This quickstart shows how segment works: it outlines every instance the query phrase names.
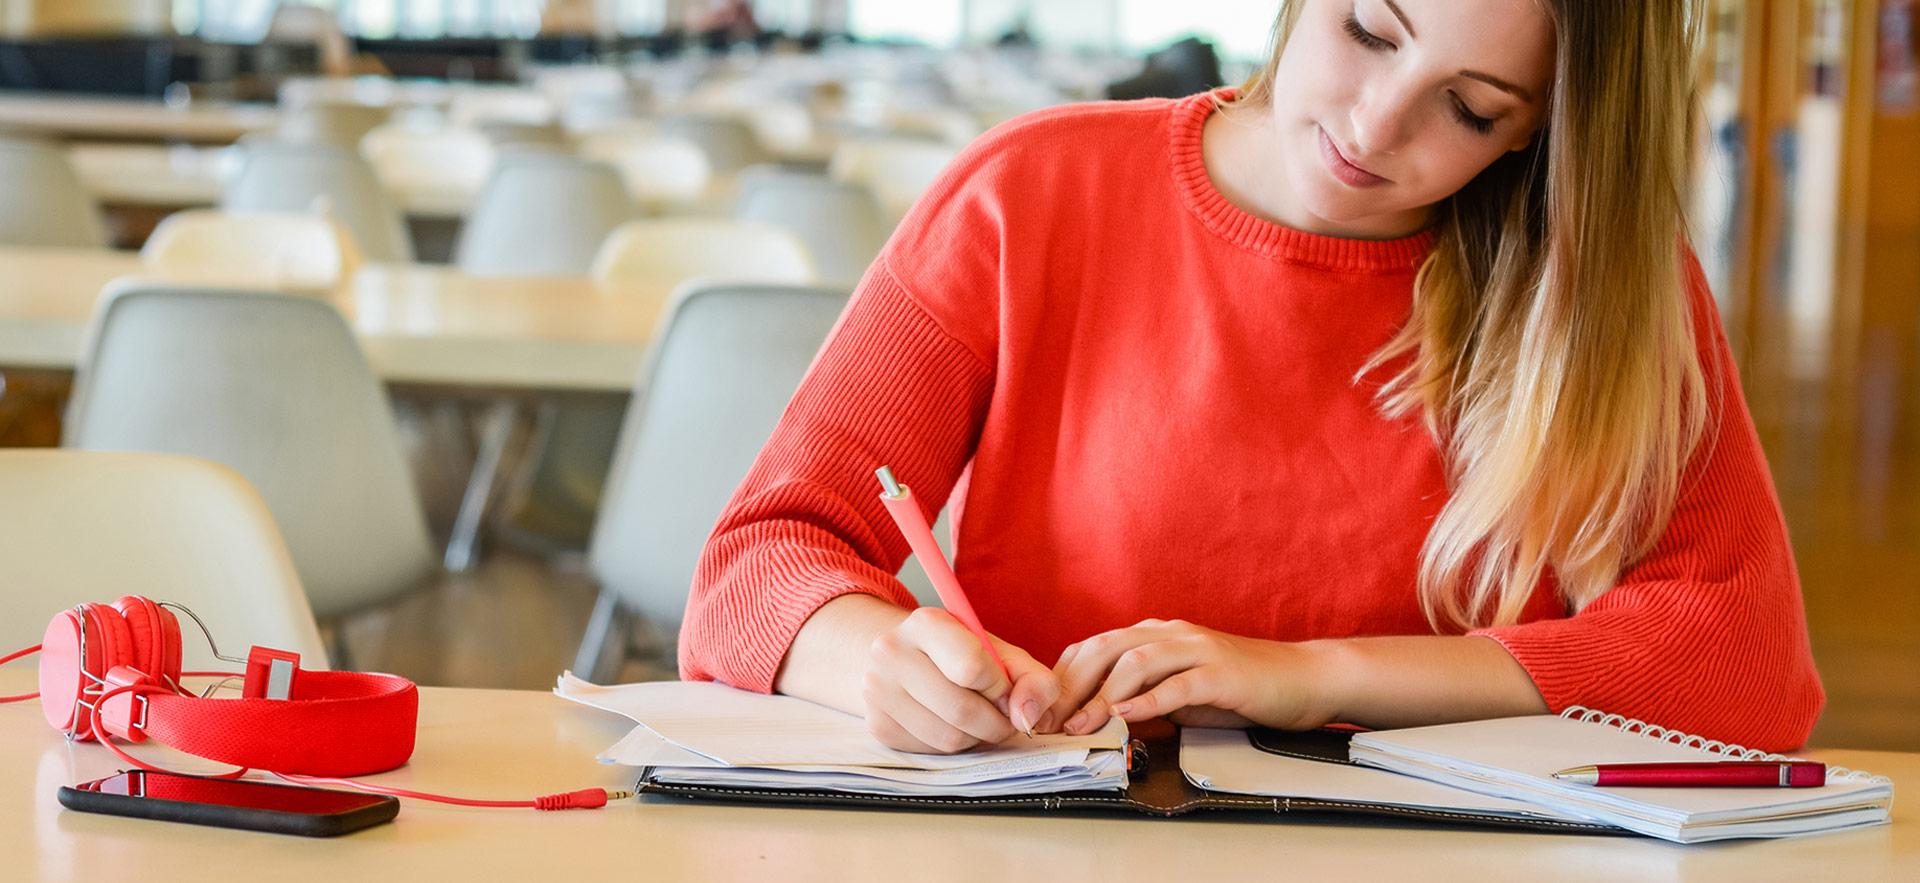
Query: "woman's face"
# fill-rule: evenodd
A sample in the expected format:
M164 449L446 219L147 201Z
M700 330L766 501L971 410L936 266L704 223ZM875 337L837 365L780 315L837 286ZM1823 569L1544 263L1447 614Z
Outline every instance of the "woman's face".
M1527 147L1543 119L1553 74L1554 33L1542 0L1307 0L1283 53L1274 83L1273 122L1290 189L1301 208L1334 226L1407 232L1423 225L1430 206L1454 194L1504 153Z

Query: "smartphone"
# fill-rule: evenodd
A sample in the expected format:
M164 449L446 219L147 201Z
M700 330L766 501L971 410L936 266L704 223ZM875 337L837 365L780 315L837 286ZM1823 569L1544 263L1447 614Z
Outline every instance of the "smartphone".
M257 782L138 771L130 771L74 786L59 788L58 799L64 807L75 810L149 819L319 837L336 836L392 820L400 808L397 799L389 796Z

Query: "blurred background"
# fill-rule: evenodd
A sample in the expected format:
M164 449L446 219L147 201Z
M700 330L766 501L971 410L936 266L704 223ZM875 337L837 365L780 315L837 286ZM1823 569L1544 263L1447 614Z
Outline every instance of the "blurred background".
M999 121L1062 102L1188 94L1242 79L1265 55L1274 0L94 0L0 0L0 446L183 451L229 464L262 489L337 664L398 672L430 684L542 688L565 666L607 678L665 676L693 553L851 287L905 210L959 148ZM1829 704L1816 744L1920 750L1920 12L1915 0L1712 0L1693 224L1786 510ZM280 322L217 299L102 297L122 290L276 292L333 309ZM350 332L340 353L295 334L330 324Z

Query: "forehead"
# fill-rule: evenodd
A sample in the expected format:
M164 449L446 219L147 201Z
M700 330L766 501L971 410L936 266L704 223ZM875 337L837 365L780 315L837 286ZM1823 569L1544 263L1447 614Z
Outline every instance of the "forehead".
M1554 50L1554 27L1545 0L1391 0L1391 8L1387 0L1347 0L1361 7L1392 18L1395 6L1412 26L1419 51L1439 64L1481 71L1525 85L1543 85L1551 75ZM1583 2L1640 2L1636 0L1579 0Z

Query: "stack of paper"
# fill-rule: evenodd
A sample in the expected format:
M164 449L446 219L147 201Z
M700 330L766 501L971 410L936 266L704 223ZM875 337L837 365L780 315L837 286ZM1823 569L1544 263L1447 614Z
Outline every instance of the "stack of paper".
M1746 837L1783 837L1888 823L1892 784L1880 777L1830 778L1823 788L1607 788L1573 784L1551 778L1556 771L1593 764L1694 762L1730 759L1724 755L1601 724L1544 715L1365 733L1354 737L1349 750L1354 761L1480 793L1528 801L1547 808L1612 824L1651 836L1684 843Z
M891 750L875 741L860 718L792 697L757 694L711 683L663 682L602 687L565 674L560 676L555 692L563 698L628 717L640 725L597 757L602 762L648 767L651 780L671 784L784 789L811 789L900 796L955 795L981 797L1123 789L1127 781L1124 754L1128 731L1118 718L1091 736L1017 736L1002 745L952 756L914 754Z

